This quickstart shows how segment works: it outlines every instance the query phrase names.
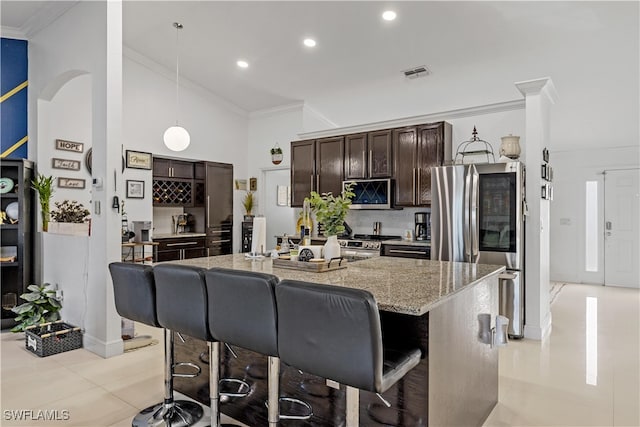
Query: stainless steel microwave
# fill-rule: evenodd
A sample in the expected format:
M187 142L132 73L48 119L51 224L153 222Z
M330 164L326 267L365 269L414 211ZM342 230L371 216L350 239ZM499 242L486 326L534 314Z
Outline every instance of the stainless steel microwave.
M343 181L343 187L349 183L354 183L351 191L355 194L349 209L391 209L393 202L392 189L393 187L391 179L369 179L367 180L357 180Z

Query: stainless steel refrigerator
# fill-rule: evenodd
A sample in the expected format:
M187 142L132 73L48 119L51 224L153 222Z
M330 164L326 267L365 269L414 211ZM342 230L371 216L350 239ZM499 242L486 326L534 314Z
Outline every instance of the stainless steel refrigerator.
M500 314L510 318L509 335L515 338L523 337L524 319L524 223L526 214L524 165L519 162L458 165L432 168L431 245L431 259L436 260L505 265L508 270L500 276Z

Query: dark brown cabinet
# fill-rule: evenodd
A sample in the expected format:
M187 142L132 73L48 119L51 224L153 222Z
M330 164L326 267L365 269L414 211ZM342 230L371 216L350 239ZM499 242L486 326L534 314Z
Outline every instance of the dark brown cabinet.
M345 176L345 180L354 179L381 178L389 178L392 174L392 130L383 130L372 132L349 135L345 136L345 157L344 162Z
M190 179L194 178L194 162L172 159L153 157L153 176L158 177L175 178Z
M315 191L315 140L307 140L303 141L291 142L291 180L292 190L291 207L302 207L305 197L309 196L311 191Z
M320 139L316 140L316 156L315 160L316 170L316 187L315 191L321 194L330 192L334 195L339 195L342 191L342 182L344 178L343 162L344 156L344 136L335 137Z
M33 266L33 240L35 224L34 210L32 203L34 197L31 185L34 172L34 164L28 160L18 159L1 159L0 164L0 175L3 179L3 187L10 185L8 178L14 185L5 193L0 194L0 210L8 215L0 227L0 235L2 250L2 257L6 259L0 263L1 279L1 293L3 297L3 304L5 295L13 293L17 306L21 304L20 296L32 282ZM1 324L2 329L15 326L15 314L8 309L2 309Z
M443 165L446 147L450 146L451 136L451 125L444 122L393 129L395 196L395 206L429 206L431 202L431 167Z
M192 237L187 236L175 238L163 239L156 240L159 242L157 254L157 262L188 259L202 257L206 256L205 237Z
M407 258L426 259L430 259L430 246L404 245L391 245L382 243L381 254L383 256L398 257Z
M208 256L231 254L233 251L232 234L233 220L233 165L224 163L206 162L206 179L205 184L206 188L205 205L205 231L207 235L206 245Z

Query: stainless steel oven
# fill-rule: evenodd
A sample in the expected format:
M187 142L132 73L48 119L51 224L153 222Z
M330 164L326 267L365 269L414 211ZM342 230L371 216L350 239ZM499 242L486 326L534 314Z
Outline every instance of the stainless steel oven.
M341 255L349 261L353 262L355 261L369 259L380 256L380 251L382 246L382 242L386 240L393 240L400 239L400 236L370 235L356 234L353 238L343 239L339 239L339 243L341 247Z

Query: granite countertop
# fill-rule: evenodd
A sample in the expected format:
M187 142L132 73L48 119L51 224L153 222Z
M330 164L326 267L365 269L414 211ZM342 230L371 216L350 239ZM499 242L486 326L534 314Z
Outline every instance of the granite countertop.
M323 273L316 273L273 267L271 259L267 257L260 260L245 259L245 254L228 255L190 259L181 261L171 261L171 263L209 268L217 267L274 274L280 278L335 285L367 290L374 295L380 310L420 316L446 301L455 294L490 276L496 275L505 270L503 266L389 257L380 257L349 263L347 268Z
M431 241L427 241L407 240L400 239L398 240L387 240L380 242L384 245L398 245L411 246L430 247L431 245Z
M174 238L183 238L202 237L206 237L206 233L197 233L190 232L186 233L181 233L177 234L173 233L161 233L153 234L152 237L154 240Z

